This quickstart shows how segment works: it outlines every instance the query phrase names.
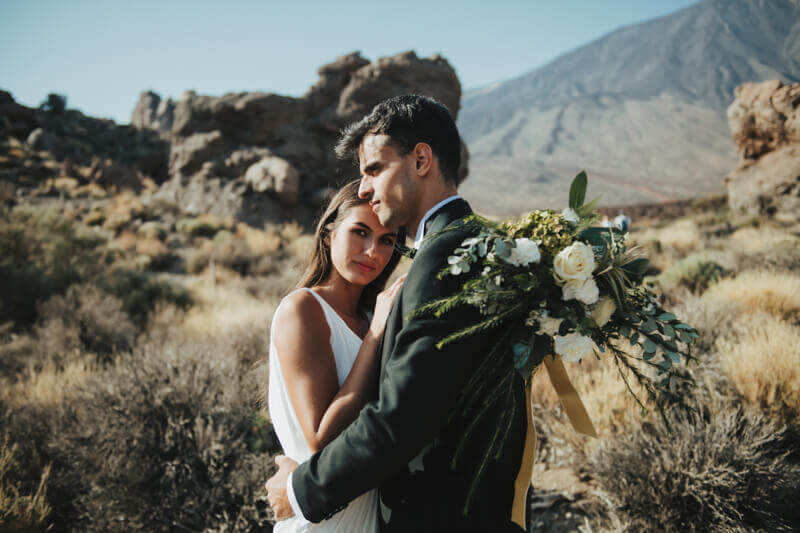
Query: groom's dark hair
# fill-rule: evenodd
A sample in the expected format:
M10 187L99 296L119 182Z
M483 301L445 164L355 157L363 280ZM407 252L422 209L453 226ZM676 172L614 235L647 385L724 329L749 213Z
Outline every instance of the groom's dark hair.
M376 105L369 114L360 120L349 125L343 131L335 150L340 158L352 157L357 160L359 147L366 134L384 134L390 138L390 144L402 155L406 155L419 143L427 143L438 160L440 171L446 181L456 185L460 182L458 173L461 160L461 140L456 126L449 111L444 105L429 97L418 95L403 95L384 100Z

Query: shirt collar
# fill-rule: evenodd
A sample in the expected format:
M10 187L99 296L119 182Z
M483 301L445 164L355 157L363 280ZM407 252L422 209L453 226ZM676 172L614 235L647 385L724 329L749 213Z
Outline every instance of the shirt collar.
M414 248L419 248L425 236L425 229L427 220L437 211L442 207L451 202L461 198L460 196L456 194L445 199L439 202L426 212L426 213L421 220L418 226L414 244Z

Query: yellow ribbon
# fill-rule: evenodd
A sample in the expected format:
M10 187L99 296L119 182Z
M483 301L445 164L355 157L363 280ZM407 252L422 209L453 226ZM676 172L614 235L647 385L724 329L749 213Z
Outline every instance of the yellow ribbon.
M544 363L549 377L564 410L574 429L579 433L593 437L597 437L596 431L576 390L570 381L563 363L560 358L545 357ZM527 495L530 488L534 465L536 442L536 434L533 422L531 406L532 402L532 388L529 382L525 394L526 400L527 424L526 439L522 459L522 463L514 485L514 496L512 510L512 521L526 530Z

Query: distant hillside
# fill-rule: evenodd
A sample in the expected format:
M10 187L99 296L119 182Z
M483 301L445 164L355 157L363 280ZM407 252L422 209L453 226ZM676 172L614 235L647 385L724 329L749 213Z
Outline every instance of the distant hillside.
M563 203L570 178L580 168L588 169L593 193L603 193L605 204L646 203L722 192L722 177L735 166L736 160L725 114L736 86L744 82L771 79L800 81L800 0L708 0L668 16L620 29L518 78L465 94L458 124L471 152L471 176L462 188L481 211L504 213Z

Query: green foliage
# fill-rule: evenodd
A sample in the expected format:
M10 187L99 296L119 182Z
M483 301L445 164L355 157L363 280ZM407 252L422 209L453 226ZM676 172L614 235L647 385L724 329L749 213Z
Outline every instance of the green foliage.
M54 93L49 93L44 101L40 104L39 109L52 114L61 114L66 110L67 102L67 96L65 95Z
M700 253L690 255L672 265L661 274L659 278L662 284L666 286L684 286L694 292L699 293L728 273L723 267L711 259L705 254Z
M173 283L160 279L156 275L146 272L127 270L117 270L110 275L98 281L98 285L104 290L122 301L122 307L139 329L144 328L152 311L161 303L174 305L185 310L192 304L188 291Z
M62 293L73 283L93 277L101 270L96 249L104 240L94 235L78 231L74 225L54 210L47 210L27 208L18 208L12 211L0 208L0 323L11 321L22 327L30 326L37 320L37 304L56 294Z

